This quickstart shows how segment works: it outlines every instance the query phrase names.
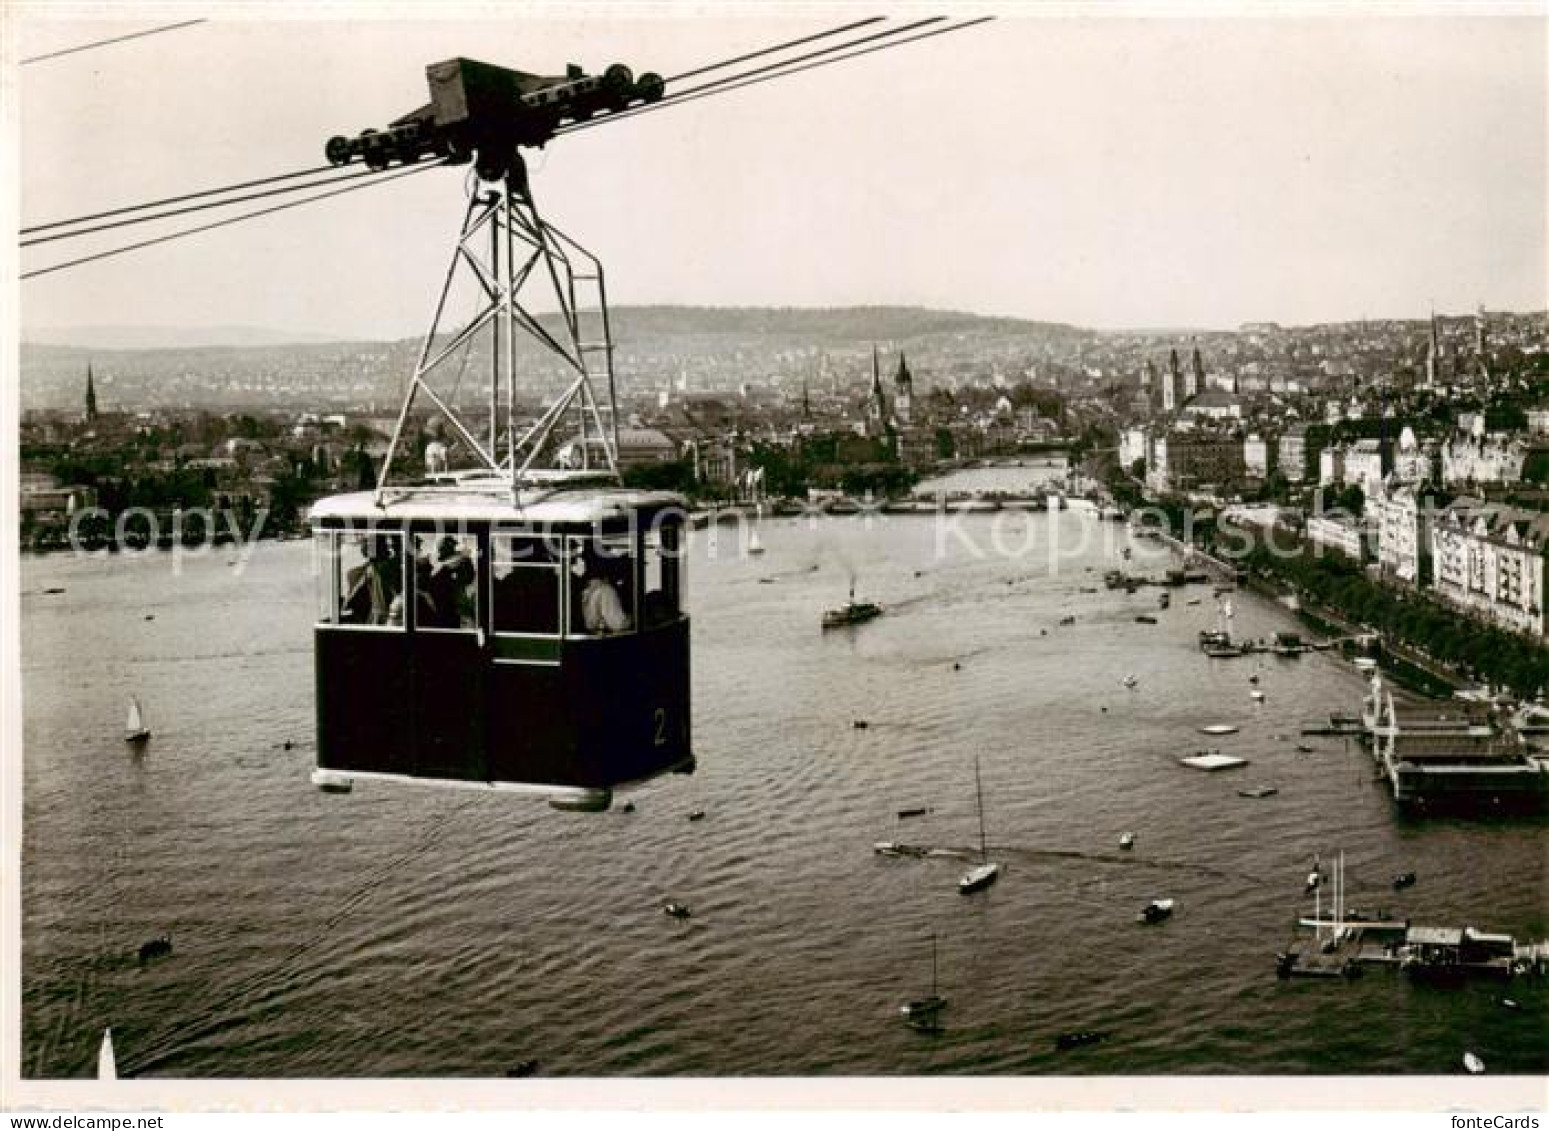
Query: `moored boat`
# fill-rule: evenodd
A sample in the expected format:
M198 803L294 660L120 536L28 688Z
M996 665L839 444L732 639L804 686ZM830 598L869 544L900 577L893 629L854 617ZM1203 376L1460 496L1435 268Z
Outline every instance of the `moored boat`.
M977 757L975 763L976 796L978 809L980 832L980 863L974 866L960 878L958 886L960 894L969 894L987 887L997 880L1000 872L1000 863L988 861L984 819L981 776Z
M1141 922L1152 924L1159 922L1171 916L1175 906L1175 899L1153 899L1143 907L1137 919Z

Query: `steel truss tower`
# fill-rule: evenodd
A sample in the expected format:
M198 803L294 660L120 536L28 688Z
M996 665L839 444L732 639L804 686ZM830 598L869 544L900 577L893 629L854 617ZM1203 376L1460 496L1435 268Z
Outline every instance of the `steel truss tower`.
M501 488L518 504L522 488L588 475L618 480L618 420L611 334L602 266L598 258L538 214L524 167L518 157L502 182L474 184L445 279L378 478L377 503L381 506L392 489L392 474L415 403L423 395L476 462L475 470L458 474L459 485ZM491 365L488 388L488 427L482 430L431 384L453 357L482 337L490 343ZM524 334L564 363L568 380L560 393L532 423L517 420L515 343ZM439 342L449 297L459 278L471 280L481 301L473 316L444 342ZM534 312L531 302L542 297L554 303L559 325L553 333Z

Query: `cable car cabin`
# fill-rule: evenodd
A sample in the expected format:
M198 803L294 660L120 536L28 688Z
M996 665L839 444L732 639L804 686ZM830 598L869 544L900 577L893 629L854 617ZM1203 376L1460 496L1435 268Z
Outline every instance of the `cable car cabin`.
M524 493L518 506L505 494L442 487L397 493L380 507L373 492L326 498L312 508L321 604L315 632L317 747L316 785L338 789L358 777L509 790L544 796L557 808L602 811L610 806L613 788L695 768L690 741L689 623L683 607L683 507L674 494L575 486Z

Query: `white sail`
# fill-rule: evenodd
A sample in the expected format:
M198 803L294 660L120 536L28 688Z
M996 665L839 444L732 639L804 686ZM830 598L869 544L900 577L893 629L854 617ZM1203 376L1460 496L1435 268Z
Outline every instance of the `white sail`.
M147 737L149 733L144 724L142 711L137 698L130 696L125 727L125 738L129 741L135 741Z
M103 1038L99 1050L97 1075L99 1080L117 1080L116 1063L111 1034L111 1027L105 1029Z

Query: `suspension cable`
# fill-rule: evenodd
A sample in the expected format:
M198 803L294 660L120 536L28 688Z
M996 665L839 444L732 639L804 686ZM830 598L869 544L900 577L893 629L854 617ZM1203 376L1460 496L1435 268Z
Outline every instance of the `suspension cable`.
M366 169L326 180L261 191L115 221L103 224L22 240L19 246L24 248L45 243L73 238L104 231L206 210L222 208L238 203L292 193L375 175L378 170Z
M414 166L396 173L361 183L349 185L299 200L291 201L165 235L22 273L20 279L32 278L208 231L366 188L386 183L444 166L444 161Z

